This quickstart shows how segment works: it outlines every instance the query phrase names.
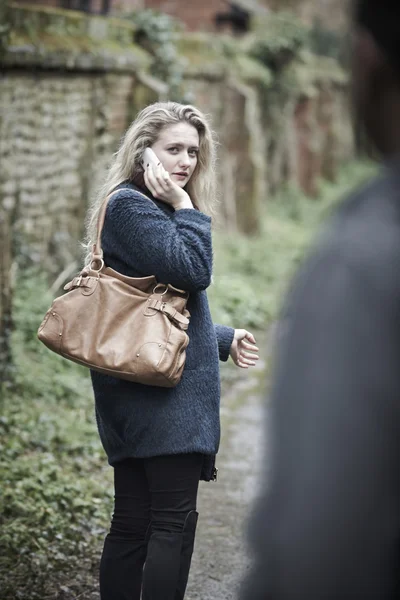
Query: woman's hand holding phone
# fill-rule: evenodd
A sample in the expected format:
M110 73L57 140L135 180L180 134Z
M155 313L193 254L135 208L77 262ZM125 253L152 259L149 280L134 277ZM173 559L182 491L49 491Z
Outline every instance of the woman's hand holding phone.
M185 208L192 209L193 205L189 196L186 191L179 187L171 178L168 172L163 167L161 163L155 166L152 163L144 164L144 179L147 187L155 198L160 200L172 206L176 211Z

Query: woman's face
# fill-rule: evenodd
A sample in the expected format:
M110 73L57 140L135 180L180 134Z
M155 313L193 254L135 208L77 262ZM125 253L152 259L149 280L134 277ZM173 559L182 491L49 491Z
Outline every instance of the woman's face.
M180 123L166 127L161 132L157 141L153 144L152 149L173 181L180 187L184 187L190 179L196 167L198 161L199 143L199 134L195 127L186 122L180 122Z

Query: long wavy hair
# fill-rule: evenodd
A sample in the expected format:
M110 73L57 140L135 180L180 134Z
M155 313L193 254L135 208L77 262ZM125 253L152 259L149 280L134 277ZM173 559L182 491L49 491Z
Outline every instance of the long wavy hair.
M198 161L192 176L185 188L196 208L211 216L215 213L217 199L216 192L215 168L216 162L216 140L207 117L195 107L190 105L184 105L174 102L157 102L142 110L126 132L118 150L115 154L103 184L94 198L89 208L86 220L86 236L84 246L86 248L85 265L90 261L91 248L96 239L98 218L102 204L110 193L119 185L127 181L134 182L143 182L143 169L141 165L141 161L144 150L155 143L163 129L181 122L186 122L194 127L198 131L199 137L199 146Z

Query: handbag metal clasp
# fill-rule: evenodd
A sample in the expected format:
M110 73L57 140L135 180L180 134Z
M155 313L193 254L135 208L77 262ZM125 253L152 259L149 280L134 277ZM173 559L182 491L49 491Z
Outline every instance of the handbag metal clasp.
M162 296L164 296L168 291L168 286L164 284L159 283L154 287L153 292L153 294L158 294ZM157 293L157 288L161 287L165 288L163 292L160 294L158 291Z
M104 260L101 258L95 258L91 261L90 266L91 270L98 274L101 272L105 265ZM92 264L97 263L100 265L98 269L93 268Z

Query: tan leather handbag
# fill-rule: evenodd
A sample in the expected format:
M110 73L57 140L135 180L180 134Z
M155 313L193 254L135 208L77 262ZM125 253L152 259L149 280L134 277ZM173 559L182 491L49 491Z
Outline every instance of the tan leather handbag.
M189 339L187 333L190 315L186 308L188 293L168 285L158 283L155 277L134 278L122 275L104 264L101 246L101 237L109 196L103 204L99 217L96 244L92 246L91 264L63 288L68 292L54 300L38 331L38 337L48 348L66 358L107 375L143 384L162 387L174 387L179 383L184 367Z

